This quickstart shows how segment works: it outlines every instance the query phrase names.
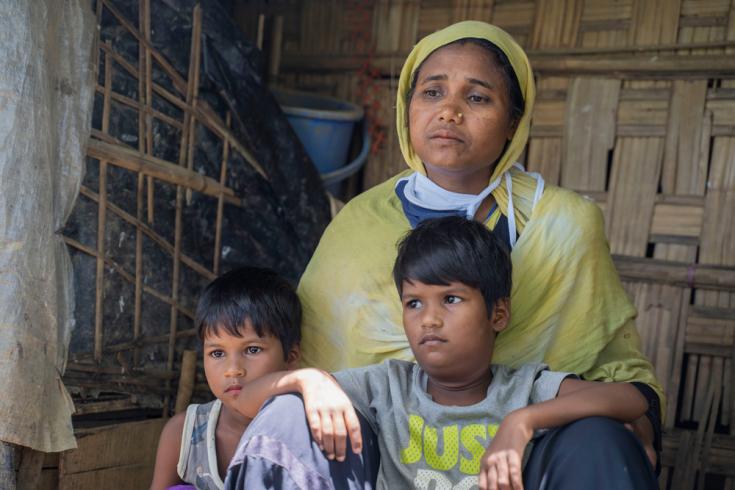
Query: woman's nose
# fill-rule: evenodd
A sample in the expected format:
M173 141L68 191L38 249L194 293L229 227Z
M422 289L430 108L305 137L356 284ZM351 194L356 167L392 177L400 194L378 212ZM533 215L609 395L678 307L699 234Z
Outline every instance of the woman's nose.
M460 124L463 120L463 115L460 109L460 106L451 99L450 99L445 102L441 108L439 115L439 119L444 122L458 124Z

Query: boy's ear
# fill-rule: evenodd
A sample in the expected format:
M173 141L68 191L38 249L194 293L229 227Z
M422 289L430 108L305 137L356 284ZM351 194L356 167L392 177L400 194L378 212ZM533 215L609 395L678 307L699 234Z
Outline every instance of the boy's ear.
M300 344L297 343L291 347L286 360L288 369L291 370L299 368L300 364L301 358Z
M490 315L490 323L491 327L496 333L500 333L502 331L508 326L510 319L510 298L506 297L497 300Z

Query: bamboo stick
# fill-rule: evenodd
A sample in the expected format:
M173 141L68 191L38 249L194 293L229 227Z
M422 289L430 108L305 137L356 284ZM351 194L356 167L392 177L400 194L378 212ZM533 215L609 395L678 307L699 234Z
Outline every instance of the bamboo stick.
M214 274L219 275L220 271L221 249L223 212L224 208L224 195L220 194L218 198L216 219L215 228L215 246L213 264ZM226 187L227 168L229 156L229 146L227 138L223 142L223 147L222 160L220 172L220 185ZM231 114L228 110L226 117L226 123L229 129L231 122Z
M96 278L95 307L94 346L95 360L101 363L103 340L103 316L104 282L105 237L106 219L107 191L107 162L103 159L99 159L99 188L100 194L98 210ZM112 61L105 57L105 84L103 104L102 133L109 133L109 128L112 76Z
M735 290L735 268L730 267L696 264L688 264L651 259L614 255L613 260L622 279L631 281L660 282L672 285L722 290L729 291Z
M142 33L147 42L147 46L143 46L144 54L144 73L146 92L146 105L152 108L153 95L152 60L151 52L149 48L151 39L151 31L150 0L142 0L143 24ZM147 215L148 223L152 224L154 220L154 207L155 201L154 188L154 180L152 176L148 176L147 181ZM153 122L150 113L146 112L146 154L153 157ZM139 43L139 52L142 46Z
M140 226L136 226L135 269L134 311L133 334L133 339L137 339L141 334L143 278L143 233ZM151 101L147 100L146 77L138 77L138 90L140 107L144 110L138 113L139 133L138 151L145 155L148 143L148 128L150 120L147 109L151 108ZM138 223L142 223L143 219L144 193L145 179L144 174L138 172L136 190L136 218ZM139 4L139 27L143 32L145 28L145 11L142 0ZM145 67L145 53L143 49L138 49L139 56L138 65L141 70ZM133 352L133 367L138 366L140 359L140 350L136 348Z
M182 355L179 382L175 407L175 413L179 413L185 410L190 402L194 388L196 373L196 367L197 355L196 351L189 350L185 350Z
M189 188L213 197L224 194L228 202L240 206L240 199L236 198L233 190L222 186L214 179L189 171L185 168L155 157L142 154L133 149L100 141L90 140L87 145L87 155L101 160L105 160L109 163L134 172L140 172L168 183Z
M168 334L153 336L143 336L137 340L104 347L104 354L114 354L118 352L131 350L137 347L149 346L158 344L167 343L169 338ZM177 331L176 338L180 339L193 337L197 335L197 331L194 327L190 329ZM93 353L76 353L70 359L75 362L83 362L93 358Z
M199 80L200 76L201 34L201 28L202 16L201 7L198 3L193 11L192 32L192 48L190 60L190 67L189 76L191 95L191 101L187 100L193 110L196 110L198 100ZM190 125L188 135L188 146L186 158L186 166L188 170L193 172L194 155L196 136L196 117L190 117L189 121ZM191 189L186 189L186 204L191 205L192 193Z
M180 130L183 127L181 122L161 112L151 108L143 103L112 91L111 96L112 100L139 111L141 118L151 116L164 122ZM98 93L104 93L104 86L97 85L95 89ZM139 151L145 152L145 148L139 148Z

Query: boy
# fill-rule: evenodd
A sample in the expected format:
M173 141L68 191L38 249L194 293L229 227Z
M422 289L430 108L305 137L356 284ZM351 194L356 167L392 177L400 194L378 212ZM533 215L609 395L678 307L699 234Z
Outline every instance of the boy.
M183 481L202 489L222 489L225 472L241 436L251 419L240 414L235 408L238 399L248 396L247 383L265 374L296 368L300 357L299 345L300 339L301 307L294 289L274 272L266 269L247 267L229 272L216 279L206 287L198 303L195 322L199 338L202 343L204 369L208 385L216 399L204 405L190 405L187 410L172 417L165 426L160 437L151 489L156 490L168 488Z
M381 462L377 478L377 488L521 489L525 483L530 488L652 488L657 484L641 447L620 423L593 416L609 417L623 422L638 419L647 409L647 401L633 385L579 381L574 375L549 371L543 364L529 364L516 369L490 364L497 334L505 329L510 319L511 261L503 245L484 225L458 216L424 221L400 243L393 276L402 301L404 330L417 363L395 360L376 365L334 373L333 377L314 369L269 374L247 386L251 397L238 399L236 409L252 417L265 399L273 394L296 391L303 395L306 417L316 444L326 452L328 459L355 461L345 442L348 433L354 454L361 450L362 436L350 401L378 436ZM226 488L260 487L275 488L359 488L372 482L368 473L363 480L334 480L333 463L326 467L318 461L318 450L311 453L270 423L272 408L268 406L244 435L229 469ZM531 454L522 479L522 458L529 442L538 431L583 420L575 436L570 425L542 437ZM589 439L603 448L602 457L591 461L570 453ZM607 436L629 438L623 455L607 454L604 442ZM579 462L573 474L557 475L554 470L560 458ZM558 440L573 448L565 453L545 451ZM289 430L295 431L300 421L294 416Z

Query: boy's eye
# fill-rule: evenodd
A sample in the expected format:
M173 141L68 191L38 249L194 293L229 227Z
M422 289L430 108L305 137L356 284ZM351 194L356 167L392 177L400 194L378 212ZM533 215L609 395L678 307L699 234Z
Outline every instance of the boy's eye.
M257 354L263 350L261 347L255 346L250 346L246 348L246 353L252 355Z
M208 354L211 358L218 359L223 358L224 356L224 351L220 350L213 350Z
M407 309L416 309L421 307L422 305L421 301L417 299L410 299L412 300L408 300L405 304Z
M456 304L462 302L462 298L452 295L450 295L446 297L445 300L448 304Z

